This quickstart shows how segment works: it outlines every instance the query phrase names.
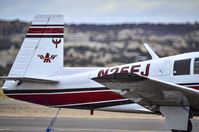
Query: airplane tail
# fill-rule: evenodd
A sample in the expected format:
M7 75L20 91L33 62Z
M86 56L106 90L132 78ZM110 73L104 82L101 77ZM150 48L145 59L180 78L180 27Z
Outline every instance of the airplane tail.
M36 78L45 78L49 77L54 74L62 68L63 68L63 62L64 34L64 29L63 16L61 15L36 15L30 27L24 40L17 56L9 73L8 77L12 77L23 78L27 77Z

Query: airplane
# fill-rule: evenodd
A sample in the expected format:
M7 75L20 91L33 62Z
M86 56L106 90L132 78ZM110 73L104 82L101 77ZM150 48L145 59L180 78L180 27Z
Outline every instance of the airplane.
M58 108L69 108L86 109L91 110L91 114L93 114L93 110L99 110L116 111L145 113L156 114L162 114L165 118L165 129L169 129L173 132L192 132L192 124L191 119L195 116L199 116L199 52L186 53L162 58L158 57L154 51L146 44L144 44L152 59L140 62L138 62L111 67L64 67L64 24L62 15L36 15L31 24L17 56L9 73L8 76L2 76L0 80L4 80L4 84L2 88L4 92L8 97L37 104Z

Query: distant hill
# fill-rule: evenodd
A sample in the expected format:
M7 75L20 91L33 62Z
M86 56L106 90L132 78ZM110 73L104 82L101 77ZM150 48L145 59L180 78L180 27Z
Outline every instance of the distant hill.
M140 30L146 31L141 35L151 35L151 34L160 36L163 35L173 34L178 35L184 35L191 32L199 30L199 23L191 24L190 23L184 24L156 24L144 23L142 24L123 24L107 25L103 25L87 24L83 24L77 25L73 24L69 25L66 24L65 26L70 28L71 29L76 32L91 32L95 31L103 33L105 33L109 30L113 30L116 32L118 32L124 29L133 30L137 30L142 29Z
M150 57L143 46L144 41L145 42L149 43L154 50L161 56L165 56L172 55L180 53L194 51L198 51L199 47L199 23L189 24L191 23L181 24L151 24L145 23L143 24L129 24L107 25L83 24L76 25L74 24L65 24L65 66L111 66L119 64L135 62L136 61L150 59ZM15 57L29 27L29 23L19 21L19 20L10 21L6 21L0 20L0 63L1 75L6 74L9 70L9 68L13 62Z

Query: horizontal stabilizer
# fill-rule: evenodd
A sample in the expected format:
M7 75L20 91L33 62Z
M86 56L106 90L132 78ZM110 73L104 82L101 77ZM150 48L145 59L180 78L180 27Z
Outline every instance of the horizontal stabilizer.
M5 81L10 80L15 80L23 82L40 83L57 83L60 81L46 78L37 78L23 77L12 77L2 76L1 78L0 76L0 80L7 80Z

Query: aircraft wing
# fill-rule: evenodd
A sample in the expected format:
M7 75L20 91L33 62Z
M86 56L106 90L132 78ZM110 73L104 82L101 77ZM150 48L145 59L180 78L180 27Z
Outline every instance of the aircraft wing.
M116 90L121 90L121 95L141 105L168 105L173 106L184 105L188 105L188 101L187 100L193 105L198 102L199 98L199 92L196 90L183 86L156 79L148 77L141 76L136 74L122 73L116 73L118 74L113 74L105 76L93 78L93 80L111 89Z

